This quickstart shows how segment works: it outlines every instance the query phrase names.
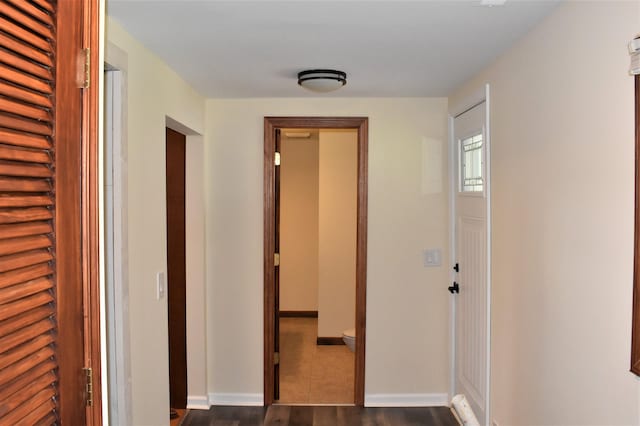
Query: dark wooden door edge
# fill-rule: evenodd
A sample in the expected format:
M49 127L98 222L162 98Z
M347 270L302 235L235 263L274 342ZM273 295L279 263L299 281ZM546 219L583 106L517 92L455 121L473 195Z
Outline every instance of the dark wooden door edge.
M98 177L99 165L98 143L99 89L100 64L99 59L99 43L100 29L99 24L100 0L83 0L83 47L89 50L89 87L83 89L82 160L82 183L83 247L82 251L85 312L85 328L86 332L85 351L85 365L92 370L93 403L86 410L86 422L88 426L102 426L102 396L100 318L99 263L99 236L98 207L99 185Z
M186 308L186 298L185 205L185 170L186 136L170 128L166 128L166 221L167 243L167 286L169 373L170 407L176 409L186 409L187 401L187 389Z
M83 205L83 260L87 340L85 344L85 356L86 364L92 370L93 404L87 407L87 426L102 426L102 395L100 317L99 266L99 236L98 207L99 185L98 177L99 165L98 140L99 97L99 77L100 73L99 58L99 43L100 29L99 24L100 0L84 0L83 27L83 46L89 50L89 87L83 90L83 157L82 161L83 175L83 187L82 191Z
M284 310L280 310L279 313L279 317L282 318L318 318L318 311L306 311L288 310L282 311Z
M275 316L273 282L275 235L273 220L275 210L274 201L274 185L275 177L274 168L275 142L274 133L276 129L283 128L358 129L358 172L356 286L356 340L354 402L356 406L364 406L365 364L366 318L366 275L368 176L368 118L364 117L265 117L264 122L264 245L263 273L264 277L264 405L271 405L274 401L273 389Z

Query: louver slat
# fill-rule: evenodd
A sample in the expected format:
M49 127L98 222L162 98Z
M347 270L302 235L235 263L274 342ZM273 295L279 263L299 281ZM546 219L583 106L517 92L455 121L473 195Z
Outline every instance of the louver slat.
M35 49L30 45L1 32L0 33L0 46L11 50L27 58L32 60L36 63L49 67L54 66L51 57L45 52Z
M55 12L54 7L50 2L49 0L33 0L32 2L38 5L39 6L52 14Z
M35 47L43 51L50 49L50 43L39 35L16 24L7 19L0 16L0 27L2 30L10 35L30 44Z
M45 108L52 108L52 101L48 96L32 91L16 85L9 84L4 82L0 82L0 95L9 97L13 97L24 102L29 102Z
M52 215L51 210L44 208L31 208L29 209L14 209L0 210L0 224L24 222L51 219Z
M50 306L45 306L28 311L4 321L0 322L0 334L5 335L16 331L22 328L32 324L42 319L47 318L53 315L53 308Z
M54 348L57 337L55 289L56 266L52 244L56 239L53 221L55 210L55 195L53 191L55 147L53 136L55 73L55 6L47 0L1 0L0 5L0 425L59 424L58 391L58 365Z
M35 6L23 0L4 0L7 2L20 9L24 12L32 17L37 19L49 27L53 27L53 20L50 14L49 14Z
M38 265L23 268L0 274L0 289L21 283L22 282L30 281L38 278L50 275L53 273L53 268L47 263L43 263Z
M11 115L1 112L0 113L0 127L13 130L48 136L52 136L53 132L51 127L47 124L39 121L35 121L15 115Z
M13 364L11 368L0 370L0 386L18 379L23 374L28 372L33 368L42 362L51 358L54 356L54 350L50 347L45 347L26 358L25 358L18 362Z
M17 147L0 145L0 159L7 160L22 161L26 161L38 163L48 164L51 162L51 158L49 154L45 152L37 150L26 149Z
M45 206L52 205L53 201L50 197L46 196L27 196L5 197L0 196L0 208L5 207L20 207L41 206Z
M0 192L46 192L51 191L51 182L47 180L17 179L13 178L7 178L0 176Z
M54 376L53 370L55 369L55 365L51 360L47 360L30 369L29 371L18 378L10 382L0 390L0 406L10 402L9 396L10 397L24 387L36 380L41 376L47 374Z
M48 94L51 94L52 90L51 86L44 80L18 70L12 68L2 64L0 64L0 73L4 79L19 85ZM2 20L0 17L0 25L2 25Z
M41 36L46 39L51 39L53 35L50 27L34 19L23 11L18 10L8 3L0 3L0 13L8 17Z
M9 303L51 288L53 287L53 282L48 279L43 278L23 283L5 288L0 290L0 303ZM5 343L4 338L0 338L0 343ZM9 348L9 346L0 346L5 350Z
M30 309L48 304L53 301L53 296L49 293L43 292L33 296L27 297L19 300L15 302L4 305L3 310L0 311L0 320L2 320L16 316ZM1 394L1 387L0 392Z
M52 243L49 237L42 235L38 235L36 236L24 237L0 241L0 256L7 254L21 252L51 247Z
M50 149L51 145L49 141L46 137L39 135L24 134L24 133L0 129L0 142L11 145L26 147L31 148Z
M12 350L7 352L0 360L0 365L4 368L10 368L11 364L24 358L42 348L52 343L53 343L53 336L49 335L41 335Z
M10 402L4 406L0 406L0 416L5 415L10 411L16 408L26 401L34 396L38 391L40 389L46 388L55 382L55 376L51 374L46 374L41 376L31 383L30 386L23 388L16 392Z
M39 393L14 410L9 413L6 417L9 421L11 425L20 426L30 426L36 423L37 421L46 416L55 408L55 402L53 398L55 395L55 387L48 386L40 391ZM34 406L38 408L33 409Z
M52 233L53 228L50 222L35 222L33 223L16 224L6 225L0 225L0 239L12 238L24 236Z
M24 103L21 101L10 98L0 97L0 111L19 115L28 118L46 123L51 123L51 115L49 111L37 105Z

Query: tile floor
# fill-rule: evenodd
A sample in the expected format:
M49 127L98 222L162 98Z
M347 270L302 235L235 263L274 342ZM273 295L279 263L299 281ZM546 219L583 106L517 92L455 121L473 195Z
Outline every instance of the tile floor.
M290 404L352 404L354 400L354 383L355 355L345 345L316 345L317 331L317 318L280 318L280 399L277 403Z

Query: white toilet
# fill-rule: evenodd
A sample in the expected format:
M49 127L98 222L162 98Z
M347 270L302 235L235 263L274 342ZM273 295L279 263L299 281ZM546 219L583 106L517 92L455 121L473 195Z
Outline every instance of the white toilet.
M343 336L342 338L347 347L353 352L355 352L356 345L355 336L355 328L351 328L349 329L348 329L343 332Z

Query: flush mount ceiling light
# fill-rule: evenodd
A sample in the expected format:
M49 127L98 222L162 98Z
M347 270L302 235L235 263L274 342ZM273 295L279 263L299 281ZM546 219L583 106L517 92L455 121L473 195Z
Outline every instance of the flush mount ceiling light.
M346 84L346 73L341 71L325 69L315 69L313 70L307 70L298 73L298 84L307 89L316 92L324 93L333 91L340 88Z

